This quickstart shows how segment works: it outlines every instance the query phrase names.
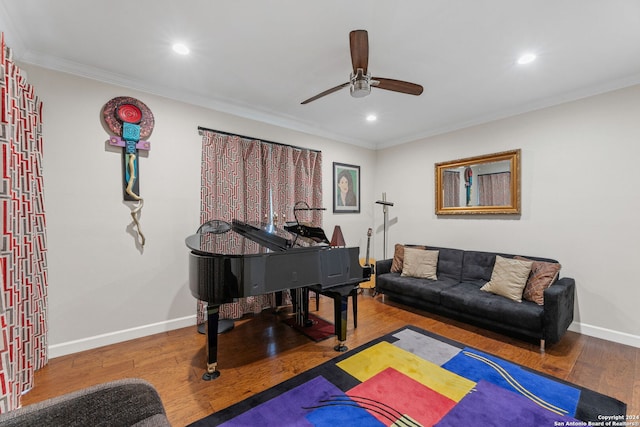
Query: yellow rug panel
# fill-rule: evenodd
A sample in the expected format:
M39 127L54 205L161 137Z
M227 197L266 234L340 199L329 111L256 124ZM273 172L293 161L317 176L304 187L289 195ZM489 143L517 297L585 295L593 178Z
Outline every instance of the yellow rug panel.
M387 342L381 342L337 363L339 367L354 377L363 382L384 370L390 367L402 373L441 394L457 402L474 387L476 383L446 370L435 364L419 357L410 352L397 347Z

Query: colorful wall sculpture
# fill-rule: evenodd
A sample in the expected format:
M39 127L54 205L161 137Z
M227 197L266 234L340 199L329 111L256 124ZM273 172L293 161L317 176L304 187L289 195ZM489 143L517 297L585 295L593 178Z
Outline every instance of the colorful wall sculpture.
M134 98L121 96L112 99L103 106L103 118L106 125L113 134L108 141L111 146L123 147L123 185L125 201L137 201L138 203L132 207L131 214L138 236L138 243L143 247L146 240L140 226L139 217L144 201L140 195L139 184L139 150L150 150L150 143L144 139L149 138L154 126L154 116L145 104Z

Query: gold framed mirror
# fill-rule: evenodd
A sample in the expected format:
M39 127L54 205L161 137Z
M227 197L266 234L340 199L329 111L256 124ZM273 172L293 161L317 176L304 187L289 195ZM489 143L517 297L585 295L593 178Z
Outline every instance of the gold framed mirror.
M520 197L520 149L444 162L435 164L435 189L436 215L484 214L521 214Z

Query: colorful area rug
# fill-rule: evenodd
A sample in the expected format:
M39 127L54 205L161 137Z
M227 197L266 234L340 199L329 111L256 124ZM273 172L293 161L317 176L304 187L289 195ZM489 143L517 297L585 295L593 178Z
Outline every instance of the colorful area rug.
M407 326L353 350L254 396L196 422L191 426L392 426L550 426L591 425L605 420L624 419L626 404L612 398L529 369L412 326Z
M284 320L287 324L316 342L324 340L335 335L335 330L334 325L321 318L309 313L309 319L312 323L308 326L303 326L296 324L295 317L291 317Z

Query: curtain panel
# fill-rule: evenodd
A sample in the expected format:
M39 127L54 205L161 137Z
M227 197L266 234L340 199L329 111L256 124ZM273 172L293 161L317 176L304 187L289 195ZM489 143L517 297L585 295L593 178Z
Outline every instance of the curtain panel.
M504 172L502 173L497 173L481 175L478 176L479 198L479 204L482 206L505 206L511 204L511 185L510 187L511 176L510 172Z
M2 286L0 297L0 412L6 412L20 407L20 395L32 388L34 371L42 367L48 362L47 347L47 277L46 254L46 225L43 198L42 155L42 104L12 59L11 50L5 46L4 35L0 32L0 93L3 101L0 107L0 142L2 161L2 174L0 178L0 199L2 215L2 237L0 241L0 279Z
M443 176L444 205L444 207L456 207L460 206L460 173L458 172L445 170Z
M201 198L201 224L209 220L218 219L230 222L234 219L251 222L267 222L272 209L278 224L294 220L293 207L296 202L303 201L314 207L322 206L322 156L321 152L210 131L202 129ZM220 318L235 319L242 317L246 313L257 313L268 307L275 306L273 294L243 298L234 303L224 304L220 307ZM310 211L299 214L297 219L321 227L322 217L321 211ZM198 324L203 323L206 319L204 303L198 302Z

